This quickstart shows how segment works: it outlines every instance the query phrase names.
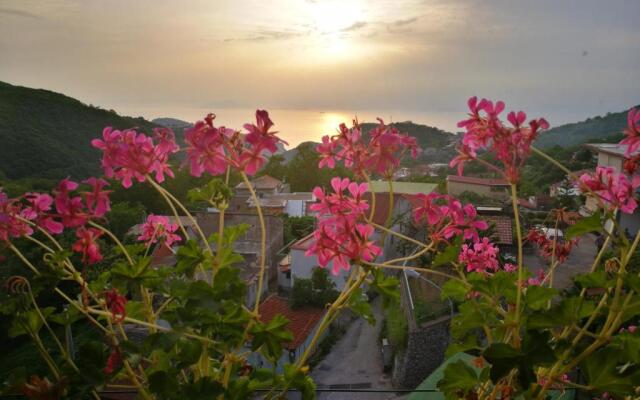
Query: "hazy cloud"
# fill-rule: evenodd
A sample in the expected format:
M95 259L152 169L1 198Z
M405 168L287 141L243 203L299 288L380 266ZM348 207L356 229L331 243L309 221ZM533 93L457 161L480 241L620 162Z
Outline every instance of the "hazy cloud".
M346 32L355 31L363 28L367 26L368 24L367 22L361 21L357 21L359 22L355 22L351 25L345 28L341 29L342 32Z
M0 14L3 14L11 16L16 16L25 18L38 19L42 19L42 17L33 13L13 9L3 8L0 7Z

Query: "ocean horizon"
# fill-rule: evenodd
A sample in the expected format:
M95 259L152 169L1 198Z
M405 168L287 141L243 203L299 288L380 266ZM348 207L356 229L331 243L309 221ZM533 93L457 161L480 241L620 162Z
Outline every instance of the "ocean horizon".
M385 123L410 121L414 123L438 128L448 132L454 133L460 130L456 125L458 121L465 119L468 110L452 111L389 110L338 110L288 109L268 108L270 116L275 125L273 129L279 132L279 136L288 143L287 148L292 148L303 142L310 141L320 142L322 136L335 134L340 123L345 123L349 126L355 117L361 122L376 122L376 118L382 118ZM136 116L141 115L149 120L157 118L174 118L190 122L201 120L209 113L214 113L216 117L216 125L237 129L241 129L244 123L255 121L255 109L245 108L165 108L152 107L143 109L136 109ZM545 117L553 127L566 123L582 121L589 116L583 114L559 113L547 114L532 114L531 117Z

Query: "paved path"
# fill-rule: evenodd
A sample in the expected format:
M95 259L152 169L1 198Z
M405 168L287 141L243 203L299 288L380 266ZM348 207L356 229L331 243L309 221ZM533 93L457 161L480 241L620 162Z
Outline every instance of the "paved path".
M556 268L554 275L554 287L562 289L572 286L572 277L578 274L587 273L590 269L597 253L597 249L595 243L595 236L589 234L581 237L577 247L574 248L567 260ZM540 257L536 253L524 255L524 262L533 274L539 269L547 270L548 264Z
M383 317L381 309L381 299L377 298L373 303L373 310L376 320L376 327L371 326L364 319L359 318L351 323L344 335L333 347L331 351L322 362L317 365L311 374L318 388L343 388L347 387L365 389L392 389L390 377L383 373L383 368L378 335ZM351 399L373 400L394 399L398 397L393 393L364 393L326 392L319 394L318 399L346 400Z

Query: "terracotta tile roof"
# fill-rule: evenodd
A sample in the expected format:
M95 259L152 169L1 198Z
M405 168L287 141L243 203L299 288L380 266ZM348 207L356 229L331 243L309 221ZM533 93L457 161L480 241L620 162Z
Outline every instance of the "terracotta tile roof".
M488 186L509 186L509 184L506 180L500 179L493 179L474 177L463 176L453 175L447 175L447 181L472 184Z
M285 344L285 348L291 350L297 349L301 344L305 342L324 314L326 310L309 307L293 310L289 307L288 300L276 295L271 295L260 304L259 309L260 321L263 323L268 323L279 313L289 320L288 328L292 333L294 338L293 341Z
M292 249L305 251L309 249L313 240L313 232L294 243L290 248Z
M488 222L491 225L495 225L495 242L498 244L505 244L509 245L513 243L513 235L512 222L510 217L506 216L481 216L481 218Z
M279 180L268 175L263 175L263 176L253 179L251 183L255 189L274 189L282 185L284 183ZM245 182L242 182L235 187L239 189L242 188L242 189L246 188Z

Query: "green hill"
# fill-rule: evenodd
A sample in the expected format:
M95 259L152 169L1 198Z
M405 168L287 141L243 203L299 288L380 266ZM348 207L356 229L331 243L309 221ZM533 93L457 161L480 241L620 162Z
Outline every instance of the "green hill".
M552 147L556 145L564 147L577 145L591 141L602 141L606 139L610 140L612 136L618 136L621 140L622 136L622 130L627 126L627 116L628 110L618 112L608 113L604 116L597 116L581 122L566 124L553 128L539 136L535 143L537 147L545 148Z
M99 163L99 152L91 147L90 142L93 138L100 137L104 126L112 126L119 129L134 127L147 131L156 126L142 118L121 117L114 110L105 110L85 104L77 100L61 94L46 90L22 87L0 82L0 166L0 173L11 179L18 179L30 177L49 178L60 178L68 176L80 179L100 172Z
M450 133L434 127L414 123L410 121L403 122L398 122L390 124L398 129L401 133L405 133L416 138L420 148L440 148L445 147L455 140L455 136ZM363 123L362 128L365 134L369 134L367 133L378 125L374 123Z

